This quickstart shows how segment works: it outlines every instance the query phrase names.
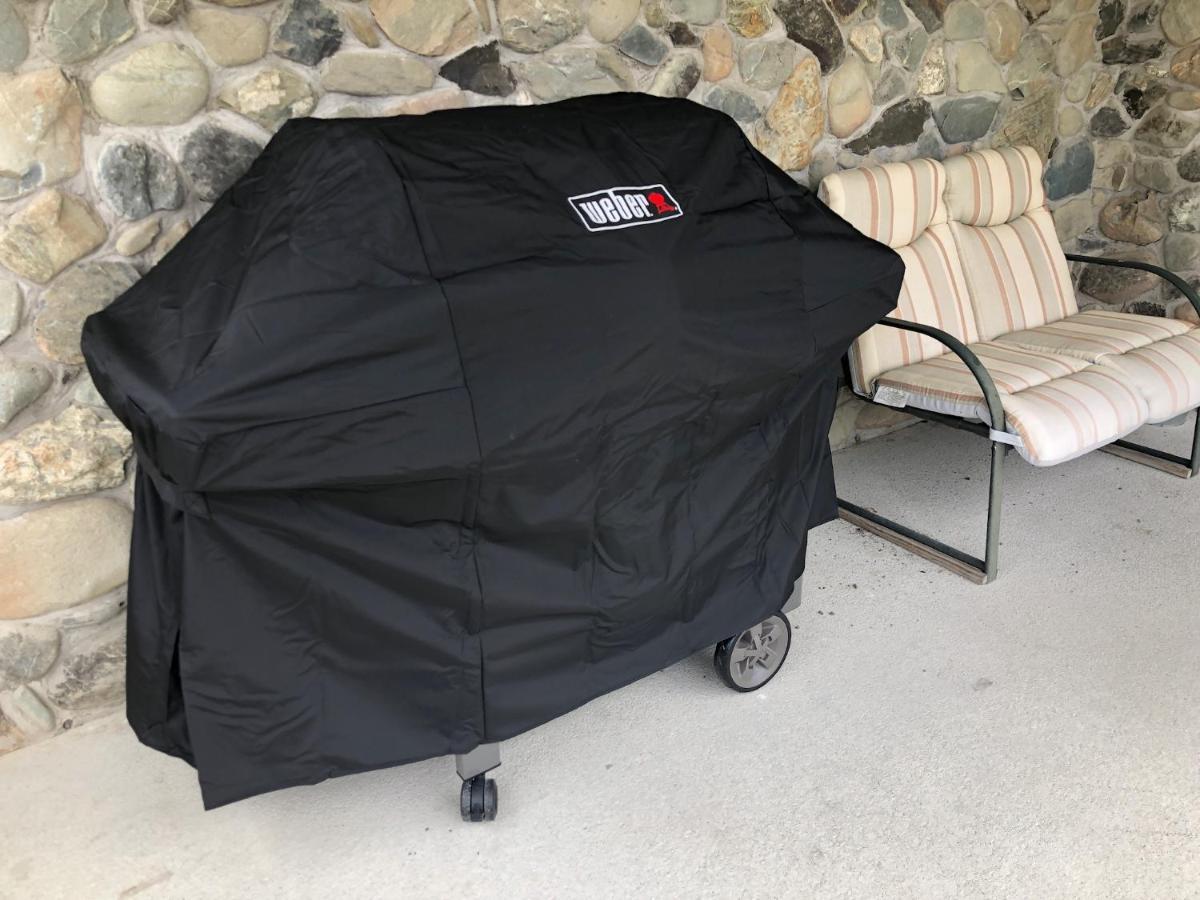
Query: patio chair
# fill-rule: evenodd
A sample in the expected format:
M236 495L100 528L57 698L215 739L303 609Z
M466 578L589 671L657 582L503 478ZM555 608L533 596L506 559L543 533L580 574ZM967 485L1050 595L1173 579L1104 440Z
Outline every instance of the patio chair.
M865 234L896 249L908 267L896 311L856 341L847 358L850 386L858 397L985 436L992 444L985 554L981 560L851 502L839 500L842 518L978 583L994 581L997 573L1002 459L1010 447L1035 466L1053 466L1098 449L1187 478L1200 472L1200 413L1187 459L1121 439L1142 425L1173 420L1200 406L1200 328L1183 320L1101 310L1080 311L1067 260L1150 271L1175 286L1200 313L1200 295L1180 277L1154 264L1064 253L1045 202L1041 160L1031 147L1015 147L974 152L941 161L922 159L838 172L823 179L819 194L829 207Z

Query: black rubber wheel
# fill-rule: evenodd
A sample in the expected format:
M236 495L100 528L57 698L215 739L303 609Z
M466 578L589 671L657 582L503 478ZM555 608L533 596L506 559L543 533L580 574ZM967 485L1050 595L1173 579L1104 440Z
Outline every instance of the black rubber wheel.
M718 643L714 653L714 666L721 680L731 689L740 692L751 692L764 686L778 673L790 649L791 637L791 625L784 614L776 614L741 633Z
M464 821L474 822L491 821L495 819L498 811L498 789L495 781L481 774L463 782L460 794L460 813Z

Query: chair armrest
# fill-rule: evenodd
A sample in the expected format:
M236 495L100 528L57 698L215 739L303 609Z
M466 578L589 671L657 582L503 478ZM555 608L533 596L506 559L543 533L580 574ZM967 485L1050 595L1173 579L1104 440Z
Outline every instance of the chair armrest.
M1169 282L1175 287L1188 299L1195 310L1200 316L1200 294L1180 276L1162 267L1153 264L1135 260L1122 260L1071 253L1066 253L1066 258L1071 261L1148 271Z
M977 382L984 396L988 408L992 430L1004 432L1006 428L1005 415L998 391L992 378L977 356L963 343L952 335L936 327L889 317L884 317L879 324L903 330L915 332L937 340L962 360Z

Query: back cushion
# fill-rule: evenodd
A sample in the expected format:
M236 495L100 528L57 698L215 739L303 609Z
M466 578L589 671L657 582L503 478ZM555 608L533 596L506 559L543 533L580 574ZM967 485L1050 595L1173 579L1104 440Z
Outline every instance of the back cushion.
M918 158L911 161L849 170L829 175L821 182L820 199L865 235L895 248L906 264L906 272L894 317L937 326L968 343L978 340L978 332L960 262L946 218L943 200L944 174L940 162ZM850 350L850 370L856 390L871 394L878 375L894 368L939 356L948 350L936 340L885 326L875 326L858 339Z
M948 159L943 163L947 181L945 199L953 238L959 252L981 338L987 341L1005 333L1055 322L1078 311L1067 262L1049 214L1041 182L1042 162L1031 147L1017 147L977 151Z

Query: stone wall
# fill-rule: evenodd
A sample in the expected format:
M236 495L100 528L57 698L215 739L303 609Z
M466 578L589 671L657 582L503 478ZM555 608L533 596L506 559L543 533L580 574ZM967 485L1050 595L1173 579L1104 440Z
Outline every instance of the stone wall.
M120 704L123 674L123 588L130 523L130 438L105 409L80 363L79 326L160 259L250 162L274 129L291 116L378 116L496 103L534 103L601 91L638 90L693 99L732 115L760 148L803 183L867 161L953 154L987 144L1030 143L1049 159L1046 183L1059 234L1077 247L1160 261L1195 276L1200 264L1200 4L1194 0L558 0L0 0L0 753L59 731ZM1078 272L1085 302L1164 315L1185 314L1179 297L1142 272L1101 270ZM839 446L899 426L904 417L844 398L833 437Z

